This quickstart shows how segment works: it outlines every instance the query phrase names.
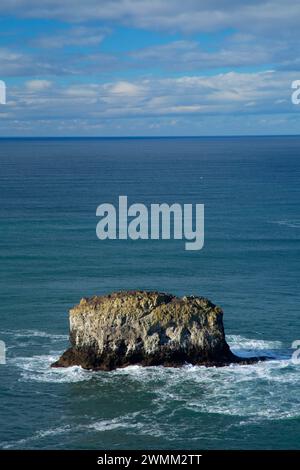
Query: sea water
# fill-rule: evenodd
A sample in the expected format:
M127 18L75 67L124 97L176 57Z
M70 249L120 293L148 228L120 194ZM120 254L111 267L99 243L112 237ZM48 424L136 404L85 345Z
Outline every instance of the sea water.
M153 449L300 449L300 365L292 359L291 343L300 338L299 308L300 304L300 137L246 138L120 139L1 139L0 146L0 339L6 346L6 364L0 364L0 447L6 449ZM217 368L186 366L178 369L129 367L111 372L88 372L78 367L51 370L50 366L68 346L68 310L83 297L124 289L160 290L180 295L204 295L223 308L227 340L235 353L246 356L257 354L270 356L269 361L252 365ZM129 203L205 204L205 244L201 251L185 251L181 240L99 240L96 235L96 207L102 203L117 203L119 195L127 195Z

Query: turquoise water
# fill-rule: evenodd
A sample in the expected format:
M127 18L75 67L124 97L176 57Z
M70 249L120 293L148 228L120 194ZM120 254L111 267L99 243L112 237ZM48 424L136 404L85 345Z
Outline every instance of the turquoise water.
M169 449L259 449L300 448L300 366L291 361L291 342L300 338L299 317L300 205L300 137L272 138L140 139L104 139L0 140L0 147L0 299L0 337L7 345L7 365L0 365L0 448ZM236 353L247 355L269 353L272 361L249 366L234 366L218 369L187 366L181 369L147 368L132 367L110 373L91 373L76 367L65 370L51 369L50 365L68 345L68 309L83 297L122 289L157 289L180 295L193 294L206 296L223 308L227 339ZM103 202L117 203L118 195L127 195L130 203L141 202L147 205L157 202L205 203L205 247L197 252L184 251L184 241L99 241L96 236L96 207Z

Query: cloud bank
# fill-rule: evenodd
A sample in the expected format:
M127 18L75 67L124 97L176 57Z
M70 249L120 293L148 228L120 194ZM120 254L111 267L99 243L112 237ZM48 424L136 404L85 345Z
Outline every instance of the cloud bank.
M300 4L290 0L284 2L277 0L244 2L240 0L188 0L184 2L176 0L88 0L84 2L77 0L2 0L0 6L2 25L0 55L0 78L5 80L8 86L8 105L0 107L0 135L29 135L37 132L41 135L70 134L96 135L191 134L292 133L297 131L299 110L291 102L291 82L300 78L300 60L296 52L300 11Z

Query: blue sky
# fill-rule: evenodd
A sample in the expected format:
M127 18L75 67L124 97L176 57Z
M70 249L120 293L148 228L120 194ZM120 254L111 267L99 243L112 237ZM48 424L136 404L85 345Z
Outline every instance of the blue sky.
M0 105L0 136L75 136L208 135L298 134L300 129L300 107L291 104L291 82L300 78L299 38L300 5L290 0L248 1L234 0L89 0L0 0L0 79L5 81L7 88L7 105Z

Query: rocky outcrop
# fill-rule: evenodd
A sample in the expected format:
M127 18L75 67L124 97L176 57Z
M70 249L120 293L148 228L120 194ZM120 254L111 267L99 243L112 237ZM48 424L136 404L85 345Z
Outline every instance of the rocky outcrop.
M192 296L179 298L173 295L156 292L134 291L114 293L104 296L97 296L90 298L83 298L79 304L70 310L70 338L71 346L52 367L64 367L79 365L86 369L101 370L109 370L134 364L146 366L162 365L167 366L180 366L186 363L210 366L222 366L231 363L247 363L255 361L259 358L243 359L239 358L231 352L225 339L222 310L205 298Z

